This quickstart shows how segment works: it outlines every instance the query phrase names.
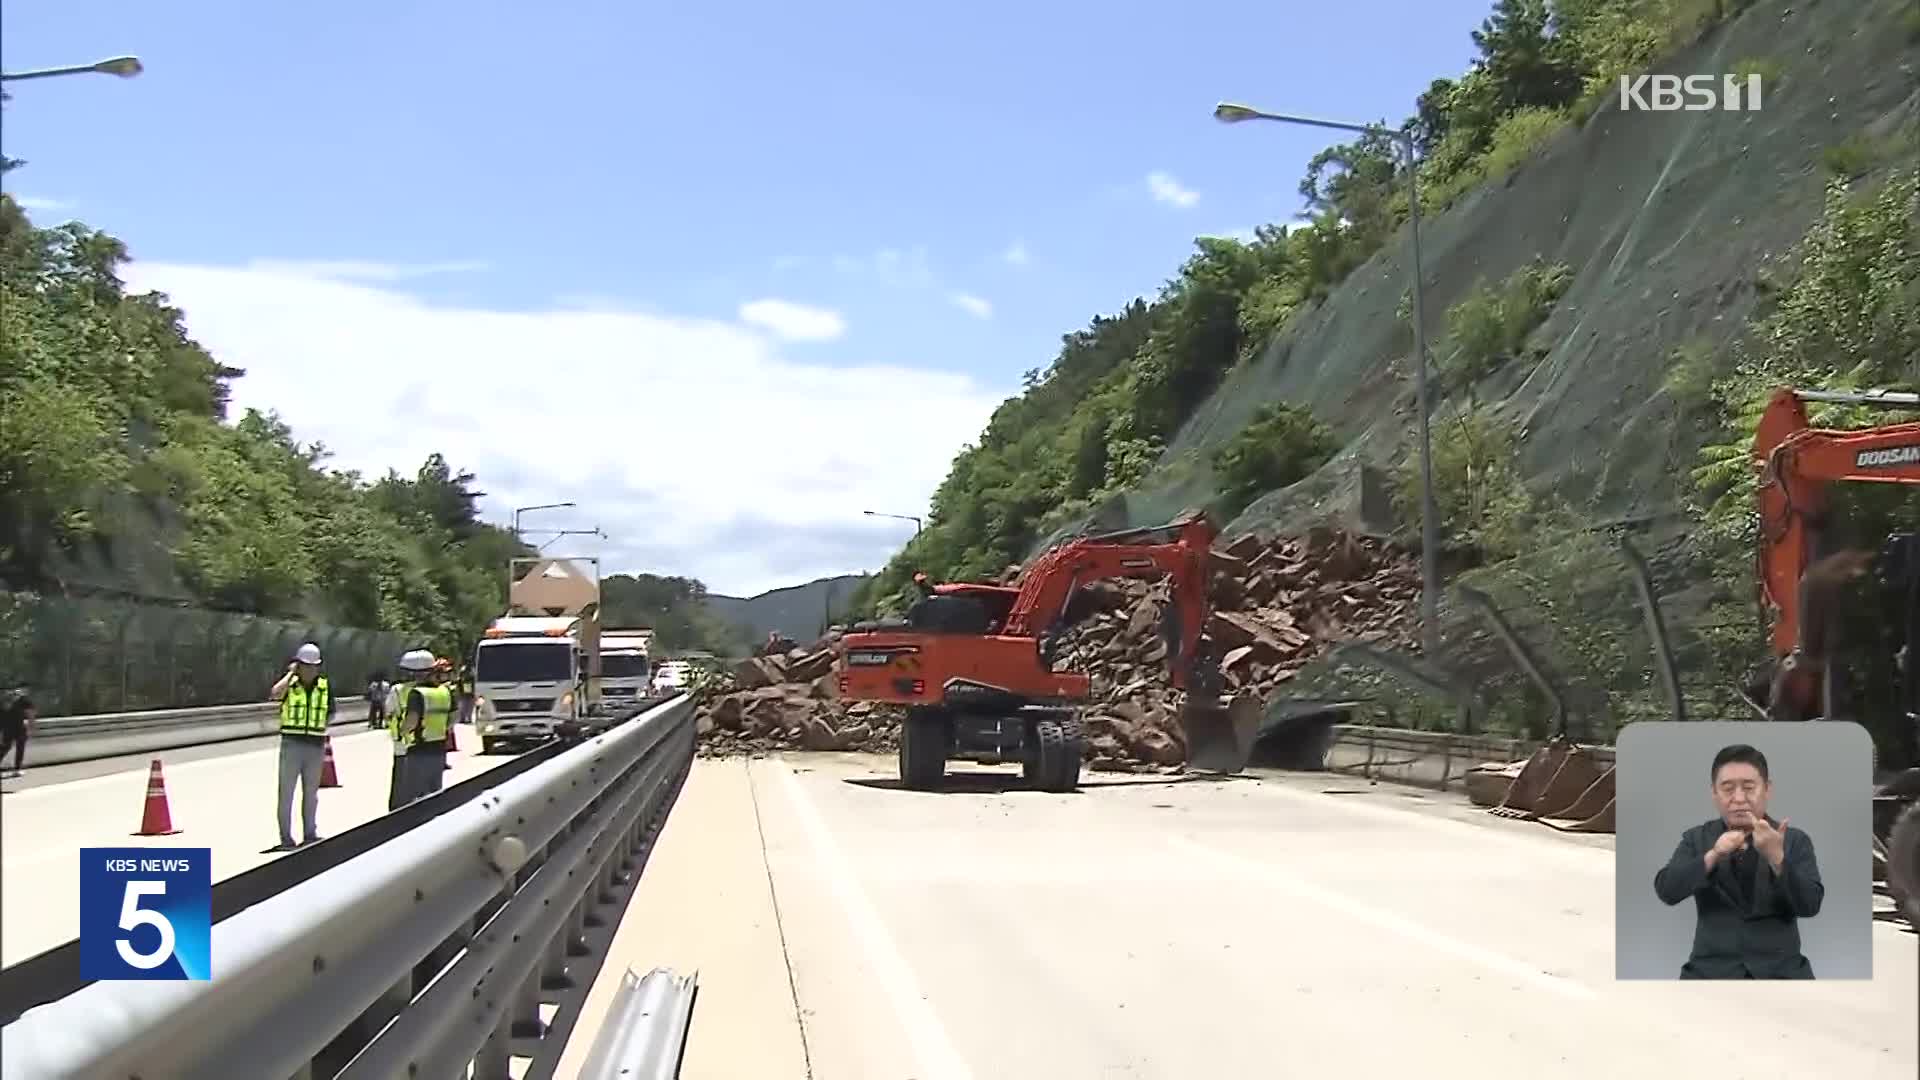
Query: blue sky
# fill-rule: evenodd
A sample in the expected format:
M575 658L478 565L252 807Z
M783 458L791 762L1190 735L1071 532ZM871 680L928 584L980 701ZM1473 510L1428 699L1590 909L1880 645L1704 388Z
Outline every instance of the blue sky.
M1207 4L1178 17L1165 5L979 3L915 15L881 3L562 4L414 3L122 5L76 0L11 0L0 15L8 71L138 53L147 71L132 82L93 76L11 84L4 145L30 164L6 179L40 223L75 216L124 238L138 261L129 281L172 294L202 342L249 371L237 400L279 409L305 438L323 438L345 464L373 471L435 445L482 475L492 514L560 492L612 535L603 553L621 568L702 575L716 591L747 591L880 564L903 537L862 507L918 514L953 454L1028 368L1046 366L1063 334L1160 287L1203 233L1231 233L1294 213L1300 172L1327 132L1211 121L1218 99L1357 120L1401 119L1430 79L1462 71L1489 0L1351 0L1343 5ZM528 439L558 422L600 433L564 448ZM410 441L377 419L391 409L433 414Z

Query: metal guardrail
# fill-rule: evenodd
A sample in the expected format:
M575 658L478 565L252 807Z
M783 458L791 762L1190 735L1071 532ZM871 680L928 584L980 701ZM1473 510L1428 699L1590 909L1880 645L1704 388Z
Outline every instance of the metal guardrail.
M258 703L178 709L53 717L38 720L27 746L26 765L37 767L271 735L277 731L278 703ZM337 698L337 724L345 724L352 715L364 713L364 697Z
M27 1012L0 1031L0 1077L333 1078L436 1076L502 1080L513 1056L533 1059L529 1076L549 1077L601 963L612 928L691 767L695 737L692 701L683 695L553 757L416 827L214 924L212 935L213 979L202 982L98 982ZM542 1021L542 1004L559 1006L550 1023Z
M567 748L556 742L542 746L414 803L311 845L304 846L262 865L212 884L211 917L216 923L381 845L491 790L501 783L550 760ZM19 1018L26 1010L56 1001L90 984L80 974L80 946L77 939L0 969L0 1029Z
M1481 764L1523 761L1544 744L1542 740L1482 734L1468 734L1344 724L1336 726L1335 736L1320 767L1329 772L1358 775L1369 780L1448 790L1472 769ZM1601 764L1612 764L1614 753L1613 747L1582 744Z
M672 1080L679 1075L697 992L697 975L681 977L666 969L655 969L642 978L630 970L624 974L619 991L582 1070L579 1080Z

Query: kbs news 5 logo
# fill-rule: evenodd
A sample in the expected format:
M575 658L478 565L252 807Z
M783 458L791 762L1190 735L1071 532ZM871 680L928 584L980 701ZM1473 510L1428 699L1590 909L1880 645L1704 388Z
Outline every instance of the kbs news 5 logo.
M124 848L81 848L81 976L88 980L206 980L211 978L211 851L207 848L128 847Z

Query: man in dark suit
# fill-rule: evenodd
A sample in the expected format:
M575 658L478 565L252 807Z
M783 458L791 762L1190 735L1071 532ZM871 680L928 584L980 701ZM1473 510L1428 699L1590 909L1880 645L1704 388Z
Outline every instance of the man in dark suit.
M1710 771L1712 794L1720 817L1685 830L1668 864L1655 875L1655 892L1664 903L1674 906L1691 897L1696 903L1697 923L1691 954L1679 973L1682 979L1814 979L1810 961L1802 954L1797 919L1816 917L1825 897L1811 839L1784 819L1776 821L1765 812L1772 793L1766 757L1751 745L1733 745L1718 751Z

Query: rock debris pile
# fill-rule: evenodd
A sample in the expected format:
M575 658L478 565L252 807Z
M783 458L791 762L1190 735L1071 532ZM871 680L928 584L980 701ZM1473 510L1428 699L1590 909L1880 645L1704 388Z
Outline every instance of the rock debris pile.
M1209 588L1212 611L1206 625L1230 693L1251 693L1266 701L1335 640L1364 640L1392 647L1412 646L1420 585L1417 562L1411 555L1375 539L1324 526L1295 539L1267 539L1249 534L1214 550ZM1090 767L1118 772L1144 767L1176 768L1187 756L1178 716L1180 693L1169 685L1161 621L1170 597L1169 583L1120 580L1091 584L1076 609L1086 614L1063 635L1057 662L1061 668L1089 673L1094 695L1083 711ZM837 630L809 646L787 647L739 662L727 682L710 690L699 706L700 752L708 756L795 749L893 752L903 709L835 700L833 665L840 634Z

